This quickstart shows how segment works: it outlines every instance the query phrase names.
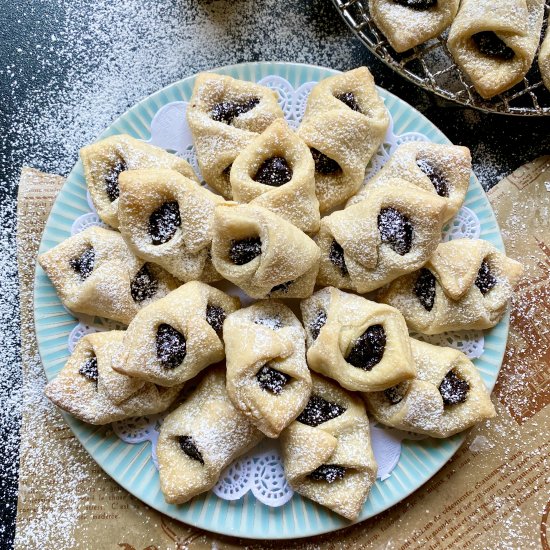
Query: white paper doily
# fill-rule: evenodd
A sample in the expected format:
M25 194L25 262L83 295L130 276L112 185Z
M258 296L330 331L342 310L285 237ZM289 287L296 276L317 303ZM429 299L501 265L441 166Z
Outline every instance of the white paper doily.
M292 498L293 492L286 481L276 441L266 439L250 453L240 458L228 467L212 490L219 497L226 500L237 500L250 491L260 502L273 507L283 505ZM190 130L186 121L187 101L178 101L163 106L155 115L151 123L151 137L148 142L177 154L189 162L197 174L201 177ZM378 477L382 480L387 479L397 464L401 453L401 442L406 439L421 439L425 437L372 424L371 429L372 446L378 465ZM296 128L302 119L309 94L316 82L309 82L296 89L286 80L277 76L267 76L258 82L277 91L281 107L290 126ZM153 461L157 467L156 446L163 414L124 420L112 424L113 430L120 439L132 445L150 441ZM436 344L454 347L462 351L471 358L478 357L483 353L483 333L479 331L443 333L436 336L412 335L417 338ZM393 121L390 115L390 123L383 143L372 158L366 171L365 182L381 169L399 145L412 141L429 141L425 135L414 132L397 135L393 134ZM442 241L460 238L479 238L480 225L475 213L463 206L458 214L443 230ZM121 325L110 321L76 314L79 323L69 336L68 348L72 352L77 341L84 335L101 330L121 329ZM88 192L88 202L91 212L79 217L72 225L72 235L94 225L106 226L100 221Z

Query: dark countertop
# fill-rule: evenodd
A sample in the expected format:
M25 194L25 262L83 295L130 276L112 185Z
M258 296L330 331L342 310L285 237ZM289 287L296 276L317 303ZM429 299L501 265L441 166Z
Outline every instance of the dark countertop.
M471 147L475 172L486 189L497 183L501 177L528 161L550 150L550 119L488 115L445 102L415 87L381 63L354 38L329 0L235 0L170 0L161 4L151 0L129 0L121 3L108 0L74 0L65 3L54 0L0 0L0 149L0 212L3 230L0 242L0 322L3 327L3 352L0 356L0 487L0 548L11 547L16 500L18 432L21 399L16 258L15 253L15 213L18 175L22 164L66 175L77 158L79 147L89 142L127 108L163 86L204 69L241 62L265 60L303 62L345 70L361 65L369 66L378 84L410 103L437 125L453 142Z

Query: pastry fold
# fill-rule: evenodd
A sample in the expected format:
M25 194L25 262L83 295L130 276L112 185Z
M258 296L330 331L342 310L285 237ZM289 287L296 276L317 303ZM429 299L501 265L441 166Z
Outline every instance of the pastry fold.
M337 211L321 220L321 228L316 240L321 252L319 273L317 283L323 286L329 285L365 293L381 287L399 276L416 270L426 262L435 250L440 239L447 206L446 201L432 192L424 191L402 179L394 178L384 186L368 190L364 200L341 211Z
M312 151L316 169L315 174L316 192L322 213L340 204L356 193L364 179L366 166L375 152L382 143L389 124L389 115L376 89L372 75L365 66L324 79L313 88L308 99L304 117L296 133Z
M278 97L275 91L255 83L238 80L230 77L211 73L202 73L197 76L192 96L187 109L187 119L192 135L202 176L207 184L227 198L232 197L229 175L232 164L238 155L258 134L262 132L275 120L284 116L278 102Z
M214 211L216 205L224 203L223 199L173 170L149 169L151 170L138 170L122 173L120 177L119 228L130 249L139 257L157 264L182 281L221 279L214 273L209 273L206 268L212 240Z
M349 390L366 392L382 390L414 377L416 371L412 360L407 326L401 313L394 308L373 302L359 296L346 293L332 287L328 287L314 293L311 297L301 302L302 315L307 336L307 362L312 370L336 380L340 385Z
M281 435L283 463L287 481L296 492L318 503L351 520L358 516L376 478L377 466L371 446L369 424L364 405L359 398L347 392L335 384L320 376L312 375L313 385L311 398L303 412Z
M454 217L462 205L469 185L471 170L471 157L469 149L466 147L425 142L408 142L399 146L389 160L377 174L365 184L357 194L349 199L346 206L350 206L362 201L368 194L371 189L391 185L394 178L399 178L412 184L423 190L438 195L446 201L445 222Z
M215 269L225 278L238 286L253 298L277 297L304 298L312 294L318 270L320 252L314 241L293 225L265 208L253 205L224 204L217 207L215 211L214 232L212 247L212 259Z
M456 239L440 244L433 255L421 270L395 280L378 294L380 300L400 310L403 314L410 329L426 334L436 334L447 331L484 329L494 327L502 318L513 290L523 271L522 265L499 251L487 241L475 239Z
M417 367L417 378L381 392L363 394L369 411L378 422L398 429L425 434L438 438L445 438L462 431L481 421L495 416L495 411L488 392L474 364L460 351L450 348L436 346L411 339L413 358Z
M240 412L233 406L227 394L224 369L218 367L208 372L200 384L185 402L166 417L161 427L157 449L161 489L167 503L180 504L188 501L194 496L209 490L215 485L224 469L236 458L255 446L263 437L262 433Z
M118 228L119 224L118 214L119 194L119 184L118 180L121 173L131 170L152 168L171 169L198 183L197 177L188 162L157 147L123 134L109 137L82 148L80 154L83 165L85 178L90 195L100 218L113 228Z
M486 0L482 2L478 0L462 0L458 13L451 26L447 45L457 64L468 75L479 94L484 98L488 99L512 87L521 81L531 66L539 43L544 11L544 0Z
M168 408L182 389L181 385L166 389L119 373L113 370L113 363L122 351L123 331L110 331L86 335L78 342L71 356L56 378L46 385L45 394L53 403L82 421L92 424L101 425L131 417L160 413Z
M225 317L240 307L239 299L229 296L220 290L197 281L191 281L141 311L130 324L124 337L124 352L114 366L116 371L164 386L170 387L184 382L194 377L207 366L222 360L225 356L222 333Z
M127 325L141 308L164 296L181 284L161 267L144 261L136 257L128 248L120 233L95 226L87 229L67 239L47 252L38 256L38 261L52 282L63 304L72 311L117 320Z
M300 322L288 307L276 301L260 301L249 307L238 311L228 316L224 326L224 338L226 349L227 379L227 388L229 396L235 407L245 414L255 426L267 436L274 438L295 419L305 406L309 398L311 389L311 378L305 357L305 334Z
M238 202L262 206L282 217L306 233L318 232L320 218L318 201L315 192L315 170L313 158L307 146L293 131L283 119L277 119L260 135L252 140L250 144L241 152L232 165L230 177L233 199Z

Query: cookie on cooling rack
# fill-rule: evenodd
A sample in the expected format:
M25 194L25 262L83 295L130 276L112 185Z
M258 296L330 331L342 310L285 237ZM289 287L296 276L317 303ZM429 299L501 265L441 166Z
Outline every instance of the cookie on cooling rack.
M488 392L474 364L461 352L455 349L437 346L411 339L411 347L418 374L415 378L383 391L363 394L369 410L378 422L398 429L425 434L438 438L445 438L462 431L481 421L495 416L495 411Z
M191 180L198 181L191 166L184 160L157 147L136 139L126 134L109 137L81 149L80 154L82 160L86 182L92 200L100 218L111 227L118 228L119 180L120 173L130 170L149 168L162 168L175 170Z
M182 284L159 266L145 262L132 254L121 235L117 232L93 226L67 239L47 252L38 256L38 261L52 282L63 304L72 311L117 320L127 325L141 308L162 297Z
M470 330L491 328L499 322L503 315L514 288L523 271L522 265L499 251L487 241L474 239L456 239L440 244L433 255L422 269L417 272L401 277L380 292L379 299L401 311L411 329L426 334L434 334L455 330Z

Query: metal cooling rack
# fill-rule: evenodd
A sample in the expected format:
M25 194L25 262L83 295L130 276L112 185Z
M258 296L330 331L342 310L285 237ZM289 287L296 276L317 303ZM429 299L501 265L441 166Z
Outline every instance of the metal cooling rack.
M384 36L378 29L370 15L367 0L333 0L342 17L356 35L373 53L394 70L412 82L448 100L484 111L523 116L550 115L550 92L543 85L536 58L529 72L523 80L511 89L489 100L482 98L455 63L446 45L448 30L436 38L401 54L394 51ZM550 0L546 1L543 30L548 22L550 10Z

